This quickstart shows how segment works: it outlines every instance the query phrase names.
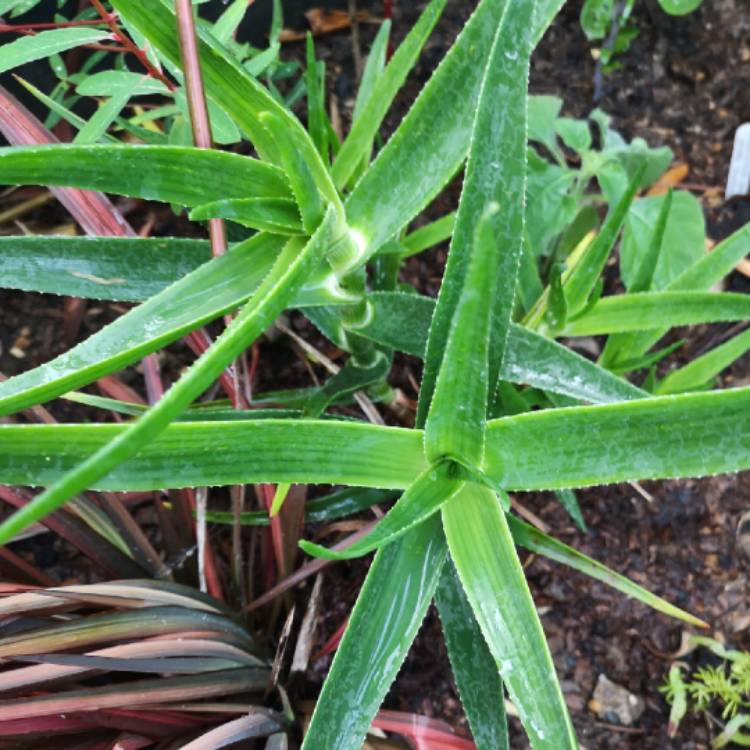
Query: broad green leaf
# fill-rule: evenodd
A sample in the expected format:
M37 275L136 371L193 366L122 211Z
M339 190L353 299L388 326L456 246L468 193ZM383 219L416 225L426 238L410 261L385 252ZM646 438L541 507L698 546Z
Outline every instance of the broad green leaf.
M557 164L552 164L530 152L528 162L526 225L529 250L533 257L548 256L551 250L551 244L575 218L578 207L575 199L571 193L577 174L572 170Z
M506 418L487 423L485 471L496 483L510 491L573 488L635 480L706 476L750 469L750 421L745 410L750 406L750 389L745 388L706 393L659 397L615 404L548 410Z
M82 45L105 41L110 37L109 31L87 28L61 28L41 32L31 36L23 36L12 42L3 44L0 48L0 74L32 61L44 59L53 55Z
M337 484L386 489L406 489L426 467L422 449L422 432L350 422L279 419L263 419L226 422L203 421L174 423L137 455L93 482L91 489L122 491L254 483ZM113 440L121 437L130 426L122 424L81 425L0 425L0 483L11 485L45 486L51 485Z
M573 315L585 307L590 295L601 275L619 234L638 189L641 171L631 182L627 191L616 205L611 208L600 231L571 272L565 282L565 294L568 306L569 314Z
M501 379L567 395L577 399L598 403L645 398L648 394L563 346L521 326L512 324L500 375ZM373 308L373 316L366 327L358 329L359 333L391 348L420 357L424 356L425 343L434 309L434 300L415 294L391 293L373 293L367 296ZM409 327L402 325L404 320L409 320Z
M330 208L325 221L303 249L300 242L292 239L284 249L269 273L250 300L213 345L147 413L136 422L128 426L124 433L101 449L38 496L30 503L0 526L0 543L7 541L35 521L54 510L79 492L145 447L192 403L244 349L260 336L293 299L309 274L322 259L331 239L334 209Z
M736 293L680 292L669 291L616 295L599 300L585 315L569 322L561 334L567 336L582 336L643 330L725 321L750 319L750 295Z
M683 392L700 388L705 385L726 368L750 350L750 330L747 330L680 368L669 373L656 387L656 393L660 395Z
M321 692L309 727L301 750L360 750L367 731L402 663L422 621L435 591L446 556L446 550L438 519L432 518L412 530L403 540L379 550L374 559Z
M457 301L434 390L425 430L425 452L429 461L435 462L444 458L454 458L464 465L475 466L481 464L484 448L484 432L490 388L489 379L489 350L494 307L497 294L497 269L500 264L501 244L493 231L496 217L500 210L498 204L491 204L479 219L473 241L463 287ZM447 273L442 288L450 281ZM435 315L440 313L440 300Z
M300 541L300 546L307 554L325 559L336 560L354 559L391 543L438 511L440 507L456 494L464 483L459 476L459 467L451 461L445 461L439 464L431 466L415 480L393 507L370 533L344 550L337 551L305 541Z
M350 132L344 142L333 166L332 173L335 184L341 189L347 184L358 165L371 149L373 140L388 110L414 64L445 7L446 0L432 0L394 54L382 75L378 78L366 103L357 114Z
M504 691L502 681L456 572L451 561L445 564L436 594L436 600L451 665L461 701L468 718L477 750L509 750Z
M675 16L685 15L694 11L700 6L703 0L659 0L659 2L664 11Z
M29 147L13 147L0 149L0 184L31 184L75 187L189 206L193 206L219 199L256 197L271 198L290 198L290 191L286 179L279 169L251 158L226 152L177 146L101 145L87 146L60 144Z
M666 290L672 281L705 255L705 221L701 204L691 193L677 190L673 195L663 234L662 246L653 274L652 290ZM662 196L644 198L633 204L625 222L620 253L620 268L623 281L629 291L646 291L642 288L631 288L637 279L641 266L648 257L656 236L663 208L671 201L666 193Z
M666 615L699 627L707 627L704 622L675 606L607 567L511 515L508 515L507 520L515 543L534 553L538 554L572 568L621 592Z
M303 230L299 209L294 200L282 198L250 198L246 199L236 199L220 200L196 206L190 213L191 220L204 220L212 218L223 218L257 230L286 235L302 234Z
M583 30L588 40L594 40L603 39L607 34L611 24L615 5L615 0L585 0L581 11L580 22Z
M547 95L531 95L528 100L528 141L542 143L553 155L559 150L555 125L561 111L563 102L559 97Z
M560 138L566 146L580 154L584 154L591 148L592 138L589 123L584 120L579 120L567 117L557 118L555 125L555 129Z
M505 516L495 495L489 489L468 483L459 494L443 507L442 518L450 553L467 596L504 683L519 714L532 746L536 750L575 750L578 746L545 637Z
M482 83L462 193L448 259L428 339L417 417L419 423L429 407L426 450L431 461L444 446L433 443L442 431L446 436L449 432L435 424L436 435L429 426L435 414L445 416L473 391L473 400L456 440L466 444L454 447L474 466L480 461L483 424L478 422L478 411L483 408L482 421L486 412L487 397L499 376L508 334L524 233L528 69L531 50L533 2L507 6L497 30ZM464 339L477 351L474 361L466 361L459 350ZM473 313L461 309L476 294L478 299ZM451 359L456 357L463 360L461 365L470 369L458 374ZM477 279L491 275L494 266L494 276L479 289ZM481 313L471 342L473 324L470 317ZM484 213L493 201L500 208L489 215ZM474 435L475 445L469 445L470 434ZM463 392L453 391L463 385ZM491 299L492 305L482 308Z
M45 236L14 236L0 238L0 287L86 298L125 301L145 301L211 259L210 244L206 241L174 238L142 239L138 238ZM254 274L257 284L261 280Z

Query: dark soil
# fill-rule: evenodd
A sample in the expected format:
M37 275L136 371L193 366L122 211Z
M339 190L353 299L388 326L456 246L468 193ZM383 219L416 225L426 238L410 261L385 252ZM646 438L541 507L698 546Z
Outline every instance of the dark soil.
M715 0L682 20L666 17L645 0L636 5L640 32L620 70L605 77L604 98L597 104L613 117L613 126L629 138L641 135L652 145L668 145L690 169L687 185L705 206L709 236L717 242L750 219L750 200L722 201L735 128L750 118L750 11L743 0ZM646 483L651 502L629 485L588 490L579 495L590 531L579 533L552 495L536 494L517 498L549 525L556 536L709 622L715 635L738 645L750 647L746 632L750 621L746 563L735 537L738 519L750 507L750 476L745 474L694 481ZM678 648L683 627L599 584L539 558L527 559L527 571L582 745L591 750L707 748L715 730L702 717L685 722L677 739L669 741L666 731L668 709L658 691L668 667L667 654ZM568 114L584 117L593 107L595 60L578 24L579 2L570 2L533 58L531 91L561 95ZM443 718L461 730L467 728L451 678L437 615L432 610L387 700L386 707ZM46 360L64 350L62 300L44 295L2 293L0 311L0 371L9 376ZM346 619L367 569L364 562L327 567L315 652ZM386 122L392 130L470 13L474 3L449 0L448 8L403 96ZM647 709L634 727L622 727L600 721L588 705L600 673L644 699ZM328 64L330 91L337 96L345 118L355 92L350 35L342 34L319 39L318 51ZM262 344L257 386L262 389L309 384L308 374L284 341ZM412 260L404 274L427 294L437 293L445 249ZM81 339L99 328L124 308L90 304L79 335ZM414 361L401 359L392 382L413 400L420 369ZM312 664L299 695L313 699L331 661L329 655ZM701 351L725 333L720 326L688 331L690 353ZM420 10L404 0L396 1L395 38L401 39ZM22 219L32 229L69 221L59 210L47 207ZM60 401L49 407L59 420L88 420L102 417ZM175 375L188 358L185 348L175 346L163 360L166 375ZM746 357L725 377L727 386L748 382L750 370ZM455 205L459 189L454 185L430 212L439 215ZM303 2L286 3L288 26L301 27ZM528 747L519 724L512 720L512 748ZM737 273L729 280L730 287L747 291L747 281ZM122 379L139 390L142 379L135 371ZM303 609L309 596L309 585L294 593ZM362 26L364 50L374 28ZM258 1L257 13L266 14L271 3ZM695 665L699 656L684 658Z

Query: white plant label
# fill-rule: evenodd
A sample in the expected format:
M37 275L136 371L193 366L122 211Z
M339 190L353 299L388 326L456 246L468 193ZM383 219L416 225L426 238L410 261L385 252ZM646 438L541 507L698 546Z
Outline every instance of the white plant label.
M725 194L725 198L729 199L735 196L747 195L750 191L750 123L745 123L738 128L736 132L732 156Z

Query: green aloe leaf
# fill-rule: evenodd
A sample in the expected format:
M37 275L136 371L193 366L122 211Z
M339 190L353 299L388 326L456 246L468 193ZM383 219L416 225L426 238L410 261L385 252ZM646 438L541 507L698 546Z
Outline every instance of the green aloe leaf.
M321 261L331 239L331 227L334 217L334 209L330 207L325 221L303 249L300 242L291 239L251 299L213 345L161 399L154 407L119 436L38 496L30 503L0 526L0 543L7 541L35 521L54 510L76 494L145 447L192 403L221 373L226 366L231 362L265 330L293 299L307 277Z
M485 470L494 481L508 490L565 489L641 479L691 477L738 471L750 467L750 422L744 410L750 406L750 388L675 396L666 396L607 405L548 410L501 419L487 424ZM674 440L675 424L680 424L680 441ZM602 458L602 446L606 446L606 455Z
M653 398L607 405L574 407L522 414L488 422L484 471L492 481L510 491L555 490L634 480L704 476L750 469L750 392L750 388ZM229 422L182 422L172 425L153 443L105 477L93 481L91 489L120 490L151 490L160 488L265 482L338 484L404 490L427 466L422 449L423 432L333 420L264 419ZM128 429L128 425L7 425L0 425L0 484L18 485L49 484ZM679 443L663 437L673 435L678 420L683 432ZM601 445L607 445L606 461L601 458Z
M240 65L229 51L215 39L210 26L198 23L198 45L205 90L208 98L220 107L249 138L263 158L280 164L279 149L275 139L279 134L268 130L268 120L263 121L264 114L281 123L284 136L293 140L300 149L299 155L315 178L318 190L331 201L338 201L337 193L328 171L307 132L296 117L280 103L251 75ZM181 69L181 54L176 31L177 27L172 0L160 0L159 12L155 12L153 0L114 0L112 5L126 23L139 31L171 67ZM220 195L216 199L235 197L231 195ZM246 194L237 197L250 197Z
M91 483L91 489L122 491L256 483L329 484L404 490L427 466L422 453L422 432L396 428L387 428L355 422L278 419L264 419L227 422L176 422L135 456ZM0 483L8 485L47 486L58 481L79 464L125 433L130 424L67 425L0 425Z
M200 267L191 274L49 363L0 383L0 413L8 414L34 404L44 402L130 364L205 323L236 307L253 293L271 267L283 244L283 239L261 235L226 254Z
M443 507L442 518L450 553L474 613L508 691L535 750L575 750L578 746L547 644L505 516L493 492L477 485L467 484L459 494Z
M563 564L598 580L661 613L699 627L707 627L704 622L657 596L613 570L514 517L510 515L506 518L515 543L534 553Z
M533 2L506 6L488 59L471 136L471 147L449 256L428 338L417 418L419 422L429 404L426 450L429 458L434 461L442 451L459 450L459 457L476 466L481 461L483 428L488 396L494 390L506 347L524 232L526 177L528 71L531 48ZM453 411L455 423L462 424L458 430L439 425Z
M348 223L361 237L370 255L391 238L427 205L459 169L466 157L484 69L505 5L504 0L483 0L401 124L352 193L347 203Z
M328 144L327 117L325 106L325 74L326 68L325 63L316 59L314 42L312 34L308 32L306 38L306 62L307 68L305 74L307 93L307 108L308 132L324 162L328 162Z
M665 325L672 327L726 321L744 320L750 318L750 295L736 293L674 292L670 291L617 295L601 299L583 316L569 322L561 334L567 336L582 336L645 330L659 328Z
M649 395L626 380L612 374L565 347L520 326L512 325L501 372L501 378L511 382L525 384L538 388L592 403L605 403L645 398Z
M300 541L300 546L308 555L333 560L346 560L362 556L380 547L390 544L416 525L424 521L439 510L441 506L457 493L464 482L459 477L458 466L452 462L446 461L430 467L416 479L394 506L369 534L346 549L341 551L331 550L322 546L305 541Z
M124 367L241 305L253 294L271 268L283 245L283 238L266 235L258 236L235 247L226 254L207 263L52 361L0 383L0 414L9 414L35 404L50 400ZM325 275L311 278L308 287L297 293L294 306L330 303L338 292ZM340 302L348 301L347 295L342 295ZM68 281L66 276L60 275L61 281ZM76 288L81 288L76 279Z
M351 131L343 143L332 170L333 179L340 189L345 186L361 161L371 150L373 140L386 114L396 95L401 88L439 18L446 4L446 0L432 0L411 29L406 38L396 51L382 74L378 77L366 102L357 113Z
M497 27L507 4L504 0L482 0L452 48L438 67L410 111L366 174L356 186L347 203L347 214L350 225L359 236L369 255L375 252L413 219L440 191L460 168L467 156L483 76L484 62L488 59ZM535 4L530 32L532 45L536 44L559 10L565 0L544 0Z
M734 269L738 262L746 256L750 242L750 225L745 225L715 247L712 252L704 256L683 272L666 287L665 291L673 292L696 291L706 291L719 282ZM662 327L657 330L615 335L608 342L602 357L602 364L610 368L640 357L666 333L668 329Z
M200 205L195 207L190 213L190 219L195 221L213 218L223 218L257 230L286 235L303 234L300 212L294 200L281 198L271 199L245 198L247 199L226 199Z
M648 394L563 346L519 325L511 324L508 341L500 375L501 379L516 383L525 384L593 403L598 403L645 398ZM435 306L434 300L415 294L376 292L367 296L374 312L366 326L358 329L358 333L390 348L420 357L424 356L425 344ZM402 325L404 320L409 320L409 326Z
M370 48L357 92L352 118L352 128L356 125L363 111L370 101L377 83L382 75L387 63L387 55L391 38L391 19L385 19L381 25ZM350 178L350 183L354 184L359 177L364 173L371 162L375 143L374 134L364 149L364 156Z
M208 241L173 238L106 238L55 236L13 236L0 238L0 287L95 299L125 301L144 301L157 294L174 282L194 271L212 258Z
M452 669L462 704L467 715L477 750L509 750L504 688L499 672L466 596L452 562L447 562L444 567L435 596Z
M433 517L411 531L405 539L379 550L355 605L344 635L319 698L303 744L303 750L360 750L367 731L401 665L423 619L435 591L446 556L446 549L437 519Z
M750 330L747 330L682 367L669 373L656 387L655 392L659 395L664 395L698 389L704 386L726 368L750 350Z
M290 189L284 174L277 168L254 159L226 152L177 146L104 145L82 146L54 144L30 147L13 147L0 149L0 184L31 184L75 187L188 206L193 206L219 199L256 197L271 198L290 198Z
M357 749L414 636L436 586L444 558L444 542L434 519L428 519L396 542L379 551L371 567L364 587L318 704L303 749L310 750L325 747L334 750ZM404 153L394 149L390 152L398 157L399 174L413 174L419 178L427 176L432 185L425 185L424 197L430 199L429 190L437 190L461 162L450 165L450 157L431 172L416 160L401 162L401 158L411 156L408 149ZM378 201L378 226L381 241L409 221L408 208L398 216L382 210L384 196L389 200L396 192L390 186L403 184L402 180L388 180L388 190L371 192L373 204ZM412 130L418 148L425 149L425 133L443 133L444 117L463 108L455 106L455 100L440 111L427 112L441 125L433 129L424 119L421 133ZM473 20L473 31L482 30L488 38L487 30L479 28L481 23L489 23L492 34L498 23L492 24L492 13L502 9L486 0L480 6ZM362 245L373 248L373 238L355 225L352 234L359 237ZM441 149L455 147L453 143L437 144L429 143L432 154L440 154ZM469 50L482 60L487 59L477 40L477 46ZM395 195L394 205L403 200L413 200L413 196L408 193ZM394 614L400 619L396 624L382 622L383 613L390 619ZM464 81L459 77L453 81L453 97ZM391 640L388 652L379 648L385 636ZM470 68L461 72L468 77L476 74ZM433 78L433 82L447 66L445 62ZM467 144L470 124L464 123ZM427 586L424 580L426 570L431 577ZM489 15L482 18L481 11L489 8ZM416 107L429 98L423 94ZM383 608L382 601L389 601L391 606ZM462 35L466 39L471 22ZM462 134L452 131L451 138ZM381 171L381 177L387 174L387 168ZM372 593L377 585L379 595ZM378 181L372 180L369 189ZM382 156L374 164L382 163ZM357 629L353 628L356 615Z
M82 45L105 41L109 39L111 34L107 31L88 28L61 28L41 32L35 35L21 37L12 42L3 44L0 50L0 74L4 72L33 61L43 59L59 53Z
M481 463L484 449L484 433L490 387L489 382L489 352L493 313L497 295L497 269L500 264L500 244L494 231L495 217L500 211L498 204L492 204L478 222L465 277L464 286L457 301L426 424L425 445L427 459L433 462L450 456L465 465L476 466ZM433 324L433 331L441 308L439 299ZM447 271L442 289L452 280ZM513 276L508 282L513 288Z
M283 117L275 113L261 113L261 120L268 129L275 134L277 148L281 162L289 180L302 218L302 222L306 232L312 234L323 219L328 202L335 205L342 214L343 208L337 193L332 189L325 194L319 190L316 171L317 165L312 166L306 156L305 150L306 136L304 132L300 135L296 129L286 129ZM324 169L321 163L319 169Z

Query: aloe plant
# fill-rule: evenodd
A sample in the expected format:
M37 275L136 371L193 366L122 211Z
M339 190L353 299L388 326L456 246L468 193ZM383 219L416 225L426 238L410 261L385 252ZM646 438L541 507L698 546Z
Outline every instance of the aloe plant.
M528 70L531 52L563 2L483 0L386 146L370 161L381 120L446 2L433 0L389 64L375 54L351 134L338 149L318 97L307 128L243 67L209 27L197 25L206 97L253 144L257 157L171 145L53 145L0 150L0 181L92 189L185 206L195 220L223 218L253 232L213 260L207 241L0 237L0 247L13 261L1 278L5 286L77 296L135 301L141 304L52 362L0 383L0 415L12 414L67 394L142 358L209 321L240 309L219 337L156 404L147 409L72 396L137 417L119 424L0 424L0 483L46 488L0 527L2 544L86 490L132 491L257 483L278 484L276 511L289 484L345 485L354 491L307 508L311 522L365 508L383 490L400 497L374 530L343 552L302 542L309 553L339 560L377 550L303 742L306 750L358 749L434 597L437 602L459 691L479 750L508 746L502 696L507 691L536 750L574 748L578 745L516 548L517 544L587 573L670 615L700 627L700 621L526 524L512 514L507 492L572 489L629 480L699 476L750 468L749 389L653 396L553 339L611 333L608 356L618 364L639 360L670 326L747 318L747 297L707 292L747 251L745 228L654 291L652 283L666 225L661 208L631 294L602 297L601 277L643 179L642 167L627 182L595 239L579 244L524 315L515 296L526 240ZM288 308L299 308L330 340L350 355L344 367L321 387L276 398L287 410L243 410L195 403L229 365ZM369 424L324 413L329 406L362 390L380 393L395 350L425 359L415 428ZM167 71L179 71L180 53L175 16L168 1L113 0L112 7ZM438 301L398 289L393 267L446 233L452 241ZM409 235L408 226L462 167L466 169L458 214ZM521 400L533 393L540 410L507 408L508 385ZM684 378L692 383L718 366L715 362ZM273 523L267 514L246 521Z

